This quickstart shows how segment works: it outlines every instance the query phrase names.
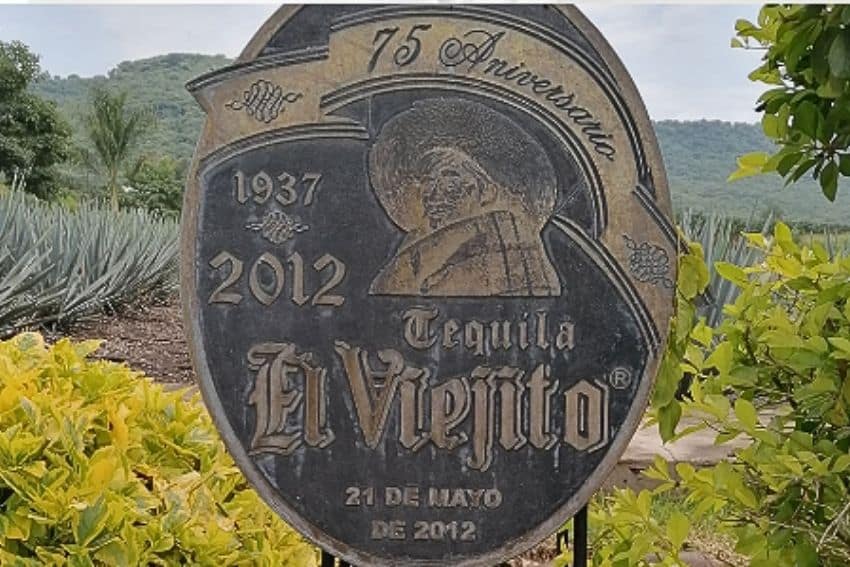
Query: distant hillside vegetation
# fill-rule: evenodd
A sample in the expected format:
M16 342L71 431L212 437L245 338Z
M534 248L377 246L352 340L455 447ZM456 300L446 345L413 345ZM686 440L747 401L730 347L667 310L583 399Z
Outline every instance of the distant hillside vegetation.
M674 205L679 209L687 207L706 212L718 212L742 218L770 210L776 211L788 221L850 226L850 187L841 187L836 204L827 202L813 181L805 178L792 188L784 188L778 176L762 176L727 184L725 180L734 169L736 156L760 150L770 151L771 146L757 125L708 121L683 122L664 120L655 123L672 189ZM81 131L81 118L86 110L89 89L96 84L104 84L128 91L133 104L152 108L157 117L157 124L144 145L144 151L151 154L167 154L179 159L191 158L203 118L202 111L183 86L188 80L208 71L231 63L226 57L194 54L170 54L151 58L121 63L105 77L81 78L77 76L47 78L36 85L35 91L56 102L72 124L78 138Z
M146 59L123 62L109 72L107 76L84 78L72 75L66 78L54 77L38 82L34 88L37 93L57 103L72 125L75 135L79 140L82 130L82 118L88 111L89 92L93 86L102 85L127 91L129 100L133 105L150 108L155 114L156 122L143 147L145 153L170 155L176 158L191 158L203 121L203 112L185 88L185 83L190 79L209 71L229 64L231 60L223 56L213 56L194 54L169 54Z
M729 184L725 180L736 167L736 157L754 151L772 152L773 145L763 135L760 125L709 121L682 122L665 120L654 122L671 186L674 205L677 209L690 208L702 211L716 211L727 215L747 219L750 215L772 210L787 221L850 226L850 186L843 184L835 203L830 203L822 194L816 182L807 177L787 188L778 175L765 175L748 178Z

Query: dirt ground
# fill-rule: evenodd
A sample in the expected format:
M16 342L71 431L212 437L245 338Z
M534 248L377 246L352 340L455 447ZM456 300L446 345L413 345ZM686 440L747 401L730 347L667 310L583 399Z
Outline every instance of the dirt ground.
M75 325L61 334L75 340L100 339L106 341L95 354L96 357L127 364L135 370L141 371L158 381L170 383L192 383L195 379L183 331L181 308L178 299L174 298L164 302L132 307L114 315L101 314Z

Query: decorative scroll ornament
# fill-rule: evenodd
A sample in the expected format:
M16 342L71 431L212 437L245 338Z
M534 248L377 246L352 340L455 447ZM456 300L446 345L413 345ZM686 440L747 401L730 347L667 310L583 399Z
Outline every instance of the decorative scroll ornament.
M264 79L259 79L251 85L249 89L243 91L242 99L228 102L224 107L237 111L242 110L260 122L269 123L277 118L280 114L284 112L286 103L294 103L302 97L302 93L292 92L284 92L282 87Z
M629 257L629 269L638 281L655 285L660 284L669 289L673 288L673 281L669 278L670 262L667 251L662 247L645 242L639 244L624 233L623 237L631 253Z
M290 239L296 234L309 230L309 226L301 223L281 210L273 210L266 213L260 222L249 223L245 225L246 229L261 233L262 237L271 242L278 245Z

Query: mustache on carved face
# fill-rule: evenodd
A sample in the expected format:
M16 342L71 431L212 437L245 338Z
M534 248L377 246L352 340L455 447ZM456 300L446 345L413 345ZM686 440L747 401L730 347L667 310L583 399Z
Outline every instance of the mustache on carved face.
M439 223L450 213L453 207L451 203L443 201L432 202L427 200L423 203L426 214L429 219L431 228L436 228Z

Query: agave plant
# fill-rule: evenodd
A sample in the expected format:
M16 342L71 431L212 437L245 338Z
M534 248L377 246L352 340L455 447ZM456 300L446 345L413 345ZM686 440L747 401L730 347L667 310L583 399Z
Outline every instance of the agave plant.
M178 250L176 222L138 210L113 212L94 204L83 204L73 212L58 206L42 203L19 191L0 196L0 334L9 334L22 327L40 324L66 324L102 309L115 309L150 293L166 293L175 289Z
M773 216L769 215L766 219L759 223L752 218L745 222L716 214L700 214L688 209L681 214L680 227L687 238L702 245L710 276L710 282L705 295L699 305L698 314L706 319L707 324L716 328L722 319L724 305L734 302L739 294L739 289L733 284L719 275L715 268L715 264L720 261L742 266L750 265L761 260L759 251L749 245L742 233L760 231L767 236L773 223Z
M13 174L11 182L11 191L23 191L25 187L25 182L26 176L20 172L16 169Z
M846 257L850 251L850 235L845 231L831 227L823 227L820 234L813 231L800 237L802 242L811 246L817 243L823 246L831 260L835 260L839 257Z

